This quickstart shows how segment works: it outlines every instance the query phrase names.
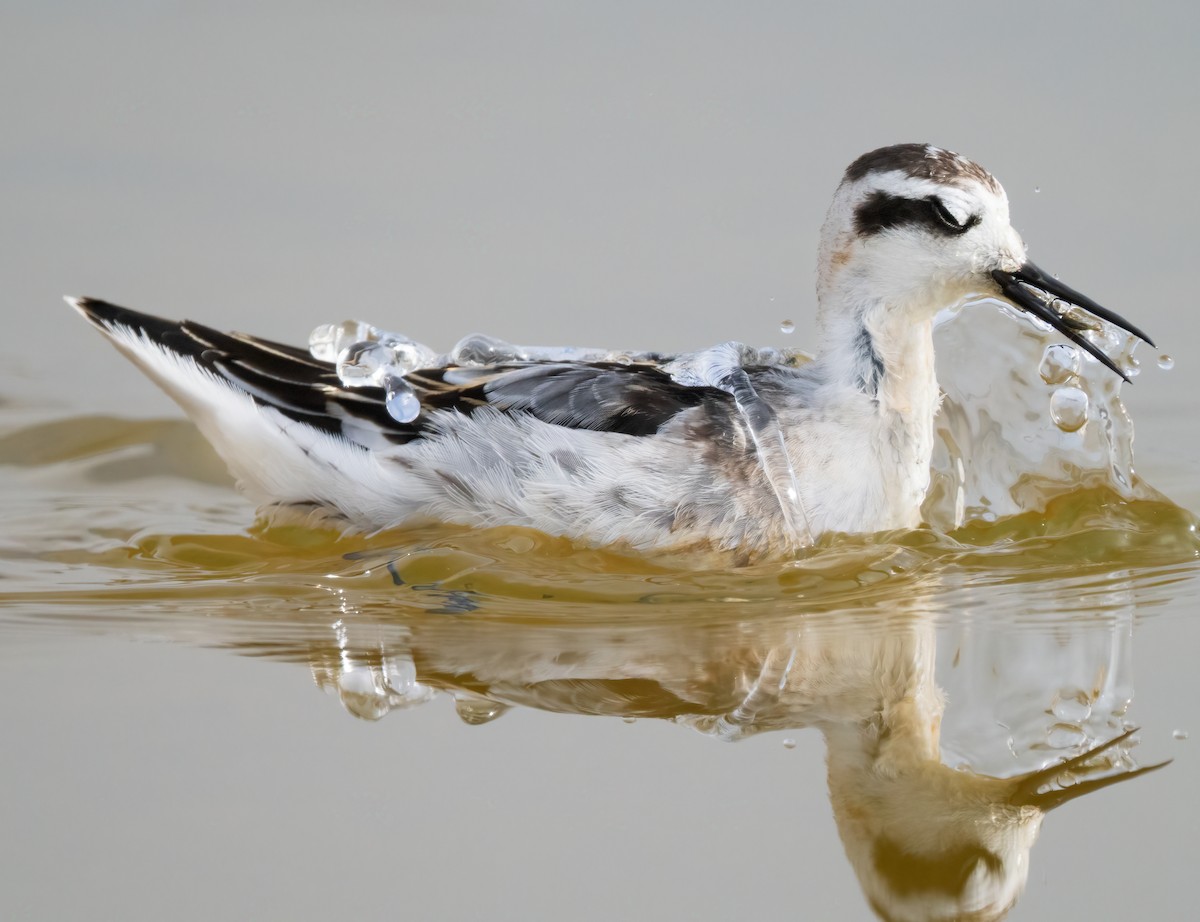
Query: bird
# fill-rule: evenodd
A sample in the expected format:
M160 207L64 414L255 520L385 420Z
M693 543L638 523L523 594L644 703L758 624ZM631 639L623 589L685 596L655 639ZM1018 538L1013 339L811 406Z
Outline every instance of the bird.
M934 367L933 324L937 312L974 296L999 298L1040 320L1123 378L1122 369L1084 334L1106 321L1153 345L1141 329L1029 262L1025 244L1011 223L1007 193L990 172L962 155L929 144L907 143L878 148L852 161L837 187L820 234L816 283L818 348L811 362L730 342L689 354L606 354L573 349L523 350L480 337L447 356L360 323L347 336L364 340L307 349L187 321L170 321L88 297L66 300L183 408L221 456L245 493L261 505L328 509L347 527L372 531L440 523L469 527L522 526L591 546L612 546L638 553L714 551L742 563L793 556L830 533L873 533L918 527L929 484L935 418L941 398ZM383 344L396 359L363 378L353 354Z

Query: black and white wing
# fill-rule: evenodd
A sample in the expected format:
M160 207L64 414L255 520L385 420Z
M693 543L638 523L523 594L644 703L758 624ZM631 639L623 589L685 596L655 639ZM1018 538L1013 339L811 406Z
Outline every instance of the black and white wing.
M376 387L346 387L330 363L313 358L307 350L239 333L225 333L191 321L169 321L94 299L81 298L70 301L88 320L129 351L143 345L181 359L248 396L259 406L271 407L289 419L369 449L410 443L429 434L442 410L470 415L484 408L510 414L525 414L557 426L638 436L653 435L681 412L704 404L717 411L732 410L732 398L720 389L682 385L653 363L612 363L542 362L480 366L453 366L415 371L405 377L423 406L421 414L409 424L397 421L387 413L384 390ZM179 396L158 373L154 378L179 400Z

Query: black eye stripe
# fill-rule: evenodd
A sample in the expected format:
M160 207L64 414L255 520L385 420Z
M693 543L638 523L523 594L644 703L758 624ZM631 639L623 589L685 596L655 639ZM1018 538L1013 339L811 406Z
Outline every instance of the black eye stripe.
M980 220L979 215L971 215L964 224L958 224L942 202L934 196L923 199L914 199L891 195L882 191L876 191L855 209L855 226L859 236L869 236L890 228L908 225L924 228L942 236L959 236L978 224Z

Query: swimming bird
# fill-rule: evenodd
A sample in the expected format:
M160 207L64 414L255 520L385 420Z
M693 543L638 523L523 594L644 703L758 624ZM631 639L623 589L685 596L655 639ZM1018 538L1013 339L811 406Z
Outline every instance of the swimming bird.
M790 554L829 532L866 533L917 526L927 489L940 394L934 370L933 323L936 313L971 296L998 296L1042 321L1123 377L1120 368L1083 333L1105 320L1150 343L1142 330L1036 267L1010 221L1007 195L989 171L956 153L925 144L900 144L868 152L851 163L838 186L822 230L817 269L819 351L805 364L730 342L688 355L500 351L494 359L414 352L426 363L384 383L346 380L329 356L239 333L227 334L190 321L167 321L90 298L67 299L183 408L220 454L246 493L263 505L314 504L334 511L355 527L372 529L440 522L471 526L525 526L593 545L615 544L639 551L711 549L749 560Z

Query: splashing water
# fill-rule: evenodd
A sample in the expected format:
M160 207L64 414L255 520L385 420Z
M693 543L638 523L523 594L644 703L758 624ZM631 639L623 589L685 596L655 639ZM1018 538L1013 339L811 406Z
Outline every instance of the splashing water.
M939 314L935 329L938 380L945 395L937 421L930 488L922 510L926 522L943 531L1043 508L1052 497L1083 488L1110 487L1124 498L1158 499L1158 494L1133 476L1132 423L1119 397L1121 379L1039 322L1001 301L985 298ZM776 364L796 368L811 359L804 352L726 343L699 352L677 356L596 348L521 346L478 333L465 336L446 354L358 320L316 327L308 342L313 357L333 363L346 387L383 387L387 412L400 423L414 422L421 412L420 400L405 375L420 368L528 362L657 362L680 383L719 388L734 397L797 548L812 542L793 466L774 410L756 391L743 366ZM1132 377L1139 369L1132 353L1137 340L1117 328L1085 318L1093 326L1084 334ZM1159 367L1171 368L1172 360L1166 354L1158 358ZM780 331L789 333L795 325L784 320Z
M725 343L703 351L678 357L663 367L676 380L687 385L714 387L730 394L751 435L759 461L775 494L789 534L797 548L811 544L814 536L802 503L797 477L775 409L758 394L743 366L755 364L761 353L737 343Z
M310 355L319 360L334 363L339 378L346 387L383 387L386 392L386 409L398 422L412 422L420 412L420 403L410 385L403 380L406 374L419 368L445 364L444 358L433 350L400 334L385 331L362 321L348 320L334 324L323 324L313 330L308 341Z
M1040 375L1046 384L1064 384L1079 373L1080 363L1080 352L1075 346L1067 343L1055 343L1046 347L1039 370Z
M1119 397L1122 379L1038 321L999 300L985 299L939 314L935 330L938 381L945 395L936 423L931 486L922 510L924 520L944 532L971 522L988 521L1042 508L1055 496L1085 488L1109 487L1125 499L1155 499L1159 495L1133 475L1133 424ZM1136 367L1132 355L1137 339L1106 324L1085 334L1127 372Z
M1082 389L1072 386L1058 388L1050 397L1050 417L1063 432L1076 432L1086 424L1088 418L1089 400L1088 395Z

